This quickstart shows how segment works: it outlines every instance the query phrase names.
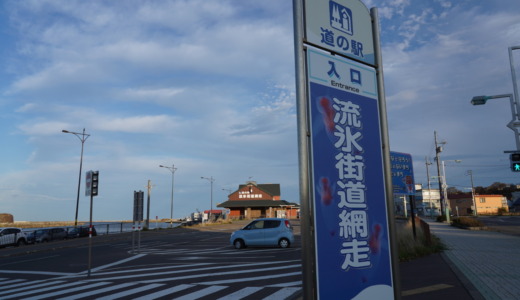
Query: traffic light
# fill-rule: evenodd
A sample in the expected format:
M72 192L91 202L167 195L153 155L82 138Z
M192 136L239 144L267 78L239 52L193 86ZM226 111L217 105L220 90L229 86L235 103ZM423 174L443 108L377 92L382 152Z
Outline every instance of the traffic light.
M97 196L98 194L98 187L99 175L99 171L92 171L91 192L91 196Z
M516 153L512 153L510 156L511 166L511 170L514 172L520 172L520 152Z

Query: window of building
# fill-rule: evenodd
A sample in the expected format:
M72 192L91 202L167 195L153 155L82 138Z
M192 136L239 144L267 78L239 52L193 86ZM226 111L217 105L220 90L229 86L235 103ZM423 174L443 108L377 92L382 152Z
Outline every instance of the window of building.
M485 203L486 201L486 199L485 198L481 198L479 199L480 203Z

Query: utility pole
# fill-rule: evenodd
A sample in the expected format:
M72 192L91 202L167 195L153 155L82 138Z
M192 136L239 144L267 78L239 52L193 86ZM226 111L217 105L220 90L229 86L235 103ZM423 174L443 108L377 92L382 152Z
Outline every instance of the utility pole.
M442 191L442 185L440 167L440 152L442 152L442 146L438 146L437 135L436 131L434 131L434 136L436 155L436 161L438 176L438 186L440 198L440 203L441 215L445 217L444 208L444 197Z
M473 203L474 209L473 214L474 212L474 216L478 216L477 205L476 205L474 189L473 177L473 173L472 170L468 170L466 174L470 176L471 184L472 201Z
M429 161L428 157L425 157L426 170L427 174L427 179L429 200L430 212L430 217L433 217L432 203L431 194L430 175L429 174L429 165L433 164Z

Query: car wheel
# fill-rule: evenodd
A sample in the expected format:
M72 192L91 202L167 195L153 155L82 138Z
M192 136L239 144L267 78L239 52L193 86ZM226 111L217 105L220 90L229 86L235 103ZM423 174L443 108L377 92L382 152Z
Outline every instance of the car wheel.
M16 245L17 247L26 245L27 244L25 240L21 239L19 240L18 240Z
M288 248L290 245L290 243L288 239L284 238L280 239L280 240L278 244L281 248Z
M240 249L245 247L245 245L243 241L239 239L235 240L233 244L234 244L235 249Z

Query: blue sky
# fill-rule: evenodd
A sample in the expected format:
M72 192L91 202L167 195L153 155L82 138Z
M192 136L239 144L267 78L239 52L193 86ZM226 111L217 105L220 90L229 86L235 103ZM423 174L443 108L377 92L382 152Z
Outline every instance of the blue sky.
M149 179L153 184L150 216L166 219L170 214L171 173L158 165L175 165L174 218L183 217L196 210L207 210L210 205L210 183L200 177L214 177L213 205L227 200L227 191L251 179L261 183L281 183L282 200L299 202L295 98L292 0L243 1L0 1L0 130L2 162L0 166L0 213L12 213L16 220L74 220L81 143L74 135L61 133L63 129L79 132L84 128L91 135L85 144L83 171L100 170L100 193L94 202L94 220L132 219L134 190L144 190ZM466 170L473 170L475 184L486 186L496 181L519 184L518 176L509 171L507 155L502 151L515 149L513 132L506 127L511 114L507 99L493 100L484 106L474 107L468 103L472 96L513 93L507 47L520 44L520 7L512 1L366 1L366 6L379 8L391 150L413 154L416 182L426 183L425 157L434 157L433 135L434 129L446 144L441 158L445 160L461 159L461 164L446 163L447 184L463 189L471 185ZM78 219L88 220L88 201L82 186ZM515 53L516 67L520 61L520 53Z

